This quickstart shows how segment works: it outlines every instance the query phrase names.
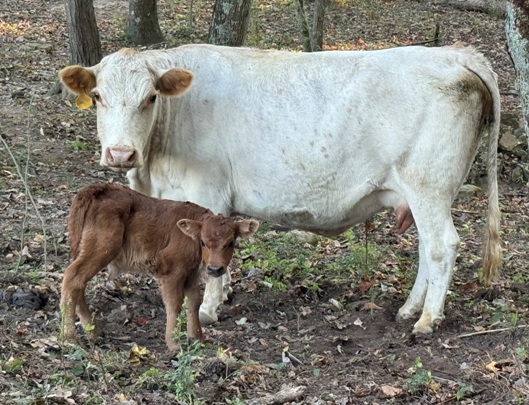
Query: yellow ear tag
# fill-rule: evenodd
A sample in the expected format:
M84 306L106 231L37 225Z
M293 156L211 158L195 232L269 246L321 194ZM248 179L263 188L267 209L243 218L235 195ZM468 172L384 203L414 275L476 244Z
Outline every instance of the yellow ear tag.
M85 93L82 93L77 97L75 102L77 107L78 108L82 110L90 108L93 105L92 98Z

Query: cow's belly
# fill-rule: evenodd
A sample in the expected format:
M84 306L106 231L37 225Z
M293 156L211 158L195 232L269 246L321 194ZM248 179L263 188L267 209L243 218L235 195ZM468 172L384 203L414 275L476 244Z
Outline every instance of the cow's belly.
M290 193L286 190L274 196L264 194L240 193L237 198L238 206L235 207L236 212L280 224L286 227L304 230L326 235L339 234L354 225L363 222L385 208L391 208L406 207L407 203L397 192L389 190L376 190L371 183L367 182L362 186L354 190L330 193L315 199L314 194L303 198L291 199L296 194Z

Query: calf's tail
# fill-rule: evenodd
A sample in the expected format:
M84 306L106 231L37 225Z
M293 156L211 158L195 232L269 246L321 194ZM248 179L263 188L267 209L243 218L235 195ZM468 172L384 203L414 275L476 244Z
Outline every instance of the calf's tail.
M71 253L72 259L74 259L78 256L83 230L85 223L86 215L89 210L93 200L92 193L85 189L77 194L72 200L68 221L68 229Z

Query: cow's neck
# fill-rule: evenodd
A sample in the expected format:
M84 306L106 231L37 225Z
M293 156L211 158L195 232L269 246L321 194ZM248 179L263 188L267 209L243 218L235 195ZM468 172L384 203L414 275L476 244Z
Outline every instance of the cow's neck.
M160 101L157 106L158 110L156 116L156 120L152 126L149 136L148 148L145 152L144 163L142 167L130 170L127 174L131 188L143 194L159 198L175 199L174 200L185 198L171 190L179 189L179 177L175 166L174 147L170 127L171 116L169 116L170 104L170 99L164 97L160 97Z

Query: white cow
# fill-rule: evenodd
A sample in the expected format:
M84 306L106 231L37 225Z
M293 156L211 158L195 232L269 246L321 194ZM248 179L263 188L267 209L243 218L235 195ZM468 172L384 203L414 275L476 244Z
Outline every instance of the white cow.
M419 236L419 272L409 297L398 313L398 319L410 318L422 311L413 331L428 333L443 319L443 306L452 277L459 239L451 218L452 203L469 170L482 136L488 134L488 180L489 206L483 269L486 281L496 276L501 259L497 181L497 146L500 116L500 101L496 78L484 56L471 49L456 47L429 48L407 47L376 51L349 51L298 53L200 45L190 45L168 50L138 52L127 48L105 57L98 65L88 68L73 65L60 71L61 81L74 93L91 96L97 104L98 135L102 146L101 165L126 172L132 188L148 195L177 200L189 200L223 214L244 214L290 227L325 234L337 234L389 207L396 210L399 229L404 230L415 220ZM223 288L220 279L207 283L200 320L215 322Z

